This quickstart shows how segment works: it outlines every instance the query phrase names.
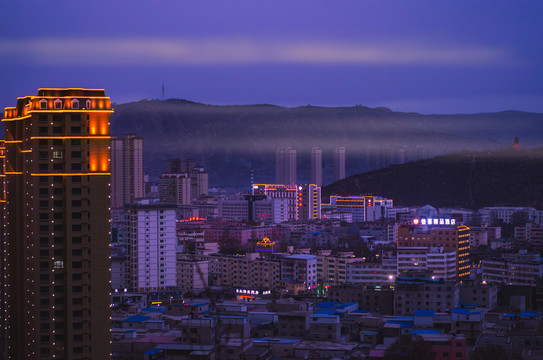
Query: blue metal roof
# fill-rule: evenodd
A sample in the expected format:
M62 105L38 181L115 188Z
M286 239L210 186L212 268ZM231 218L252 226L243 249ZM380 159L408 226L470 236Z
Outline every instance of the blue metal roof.
M412 332L412 334L416 335L417 334L440 334L440 332L439 330L425 329L414 329Z
M326 301L321 303L317 305L316 306L316 307L323 308L335 308L340 305L342 304L339 302Z
M141 312L164 312L165 310L165 308L163 307L155 306L151 306L146 308L141 309Z
M300 340L301 339L296 339L276 338L253 338L253 342L268 343L287 343L287 344L299 342Z
M125 322L143 322L149 319L151 317L147 316L139 315L135 315L130 317L129 317L123 320Z
M435 311L431 310L416 310L414 314L416 316L426 316L433 317L435 315Z
M456 307L452 309L452 313L463 314L468 314L470 313L469 309L461 308L456 308Z
M151 355L159 354L159 353L163 352L163 350L157 349L151 349L144 353L144 354Z
M521 315L519 316L524 317L528 317L530 318L535 317L539 317L543 314L539 313L531 312L523 312L519 314Z
M335 315L337 314L335 310L331 309L322 309L315 313L314 315Z
M389 320L385 322L389 324L399 324L400 326L400 328L412 328L414 325L413 321L403 320Z

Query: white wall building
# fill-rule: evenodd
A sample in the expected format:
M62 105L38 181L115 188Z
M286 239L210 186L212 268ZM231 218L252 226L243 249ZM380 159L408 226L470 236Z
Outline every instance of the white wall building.
M317 259L316 255L302 254L294 254L296 255L284 256L281 260L281 280L293 281L298 282L305 283L305 286L308 290L317 286Z
M176 273L176 249L177 243L175 213L175 205L160 203L151 203L147 200L142 200L137 203L125 206L126 213L125 232L127 243L129 267L128 272L129 283L131 291L155 291L177 286Z

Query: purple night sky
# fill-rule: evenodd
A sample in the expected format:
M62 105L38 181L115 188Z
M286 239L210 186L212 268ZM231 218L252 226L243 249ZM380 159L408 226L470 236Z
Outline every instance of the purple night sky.
M0 6L0 107L13 106L18 96L36 94L38 87L104 87L114 103L120 103L148 98L161 98L161 85L164 80L166 98L182 98L212 104L237 104L270 103L288 106L304 105L345 106L360 104L372 107L385 106L394 110L427 113L466 113L513 109L543 113L543 1L476 0L472 1L438 0L385 0L327 1L313 0L187 1L173 0L142 1L60 1L2 0Z

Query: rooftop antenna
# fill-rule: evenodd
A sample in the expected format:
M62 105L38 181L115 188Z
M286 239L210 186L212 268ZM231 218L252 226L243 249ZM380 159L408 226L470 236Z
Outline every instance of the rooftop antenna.
M252 167L250 170L250 187L251 187L250 189L251 195L254 195L254 171Z

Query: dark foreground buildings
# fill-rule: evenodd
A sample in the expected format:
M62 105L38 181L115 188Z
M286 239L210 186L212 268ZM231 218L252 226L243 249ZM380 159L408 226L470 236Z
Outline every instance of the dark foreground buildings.
M112 112L110 101L103 90L77 89L39 89L38 95L18 98L16 107L6 107L3 118L5 129L2 175L4 189L1 206L3 227L1 266L2 276L2 355L9 359L109 359L111 350L110 271L109 227L110 185L110 149L109 117Z

